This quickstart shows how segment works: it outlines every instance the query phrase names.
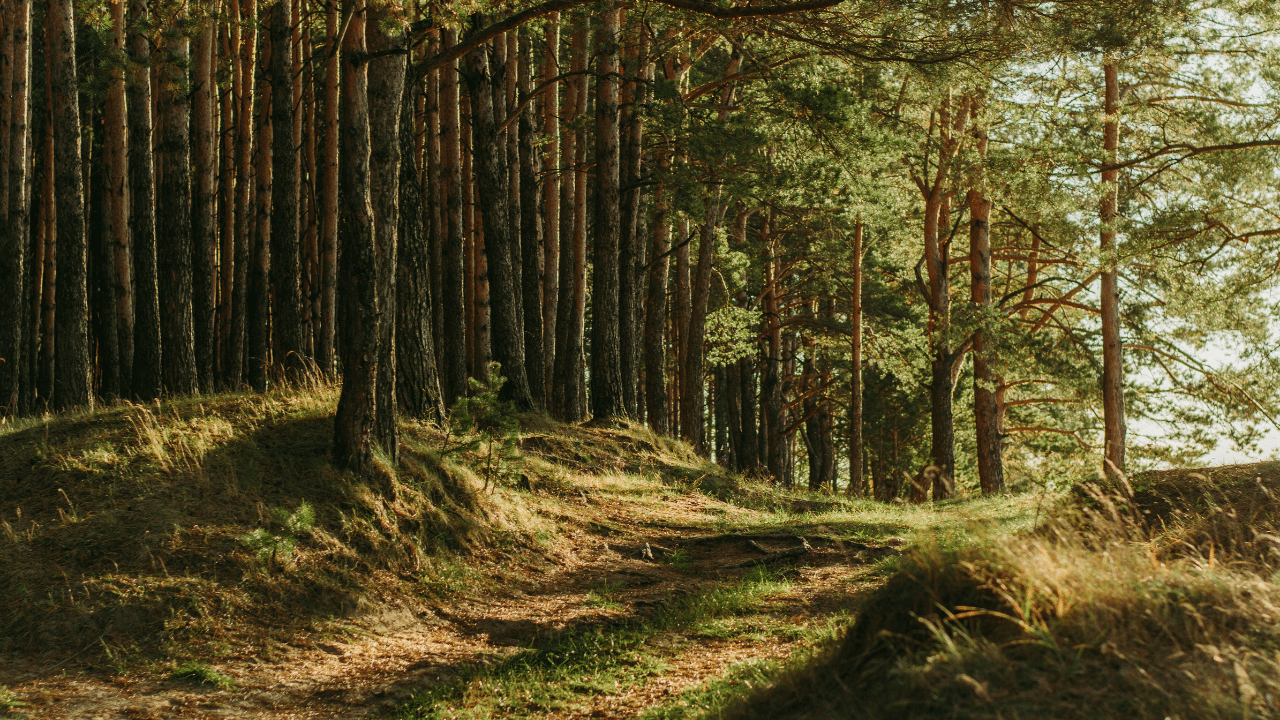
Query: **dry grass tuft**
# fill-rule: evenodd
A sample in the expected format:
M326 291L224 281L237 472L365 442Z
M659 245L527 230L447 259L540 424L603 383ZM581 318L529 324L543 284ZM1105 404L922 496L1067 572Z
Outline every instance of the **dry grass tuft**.
M1275 572L1276 467L1255 466L1222 472L1168 473L1135 478L1134 489L1111 493L1087 487L1036 531L961 551L924 546L909 554L898 572L868 604L845 638L815 663L785 675L764 692L741 699L726 716L734 718L1154 718L1280 717L1280 589Z

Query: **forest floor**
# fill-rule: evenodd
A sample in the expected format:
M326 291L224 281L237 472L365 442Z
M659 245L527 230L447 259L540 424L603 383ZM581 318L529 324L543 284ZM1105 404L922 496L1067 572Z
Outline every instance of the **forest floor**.
M570 448L553 425L526 434L525 451L541 487L511 495L524 506L527 543L479 546L431 566L429 591L381 593L371 586L343 611L292 622L246 617L240 633L205 617L192 634L110 643L112 625L63 639L60 652L0 654L0 716L39 718L244 718L249 719L399 717L671 718L702 715L784 667L802 664L846 628L870 589L883 585L902 551L922 539L962 546L983 535L1030 527L1045 498L1021 496L919 507L883 506L832 497L734 485L733 492L707 492L706 466L698 479L696 463L675 474L636 464L590 463L615 450L607 433L573 428L578 445ZM248 572L242 585L288 593L260 577L304 572L305 558ZM366 573L358 582L405 586L393 573ZM94 517L82 490L65 516ZM578 458L571 472L550 472L568 454ZM42 548L37 538L24 545L18 532L17 555ZM176 540L163 574L181 563ZM188 560L181 571L194 578L204 571ZM46 428L43 447L57 449Z

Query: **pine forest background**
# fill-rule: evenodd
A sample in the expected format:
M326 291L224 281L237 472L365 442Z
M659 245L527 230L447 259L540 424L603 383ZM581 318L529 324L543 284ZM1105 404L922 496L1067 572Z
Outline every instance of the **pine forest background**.
M454 402L500 377L503 401L570 421L641 421L736 470L888 500L1024 487L1053 470L1083 466L1118 474L1128 465L1192 461L1223 441L1249 451L1280 414L1280 359L1275 322L1280 261L1280 58L1276 7L1246 0L815 0L779 5L692 0L417 3L365 0L126 0L2 0L0 42L0 412L11 418L113 402L332 378L342 382L332 459L357 471L397 454L397 416L443 423ZM1158 444L1126 438L1126 415L1164 428Z

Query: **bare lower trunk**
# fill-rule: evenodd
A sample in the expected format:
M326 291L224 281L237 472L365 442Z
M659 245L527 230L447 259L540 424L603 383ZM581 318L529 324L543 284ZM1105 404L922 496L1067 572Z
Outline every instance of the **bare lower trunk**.
M655 211L653 241L651 254L654 259L650 269L646 308L644 340L645 360L645 396L650 427L659 434L666 435L670 433L668 418L666 384L666 347L665 330L667 311L667 298L670 233L666 188L660 183L655 190L656 207ZM660 175L665 175L668 163L664 154L661 161Z
M333 376L334 370L336 321L336 295L338 240L338 220L339 88L341 69L336 46L338 42L339 14L336 0L327 0L325 17L327 57L325 63L323 135L324 141L321 158L319 201L319 232L320 276L319 280L320 306L320 332L316 340L316 360L319 367L326 375Z
M154 211L154 184L151 145L152 130L150 66L150 41L145 33L145 25L150 22L145 0L130 0L128 9L129 43L131 55L126 90L129 138L129 165L130 233L133 246L133 263L135 314L134 357L131 390L140 399L148 400L159 396L161 388L161 342Z
M542 226L538 206L539 192L537 171L541 163L536 134L539 120L535 105L531 101L522 112L518 122L519 178L520 206L519 225L522 271L521 276L525 349L525 365L532 399L537 408L545 405L544 326L542 299L543 275L542 259L543 253ZM531 39L527 30L520 31L517 82L520 101L533 89L531 76L532 54Z
M596 204L592 284L591 408L596 421L627 415L622 386L619 299L620 289L620 217L619 172L618 61L617 46L620 12L616 2L607 2L602 11L602 27L597 36L598 58L598 76L596 90Z
M466 316L465 288L463 180L461 169L460 104L456 60L442 66L440 78L441 181L444 186L445 210L445 234L442 253L443 335L445 348L441 382L445 405L450 406L466 392L467 365L465 320ZM457 43L456 31L445 29L442 44L446 49Z
M550 405L552 376L555 362L558 327L560 260L560 188L562 172L557 171L556 164L559 160L560 139L559 118L559 85L553 83L544 89L542 96L544 151L542 157L543 227L543 375L541 381L544 387L544 399ZM546 51L542 73L542 83L548 83L559 74L559 13L554 13L547 18L545 34Z
M85 225L85 200L81 150L81 138L74 16L74 4L69 0L50 0L46 23L46 50L49 61L51 103L54 137L54 165L58 253L56 335L56 368L53 403L57 409L92 406L87 285L87 247Z
M194 48L192 88L194 94L192 128L194 182L192 190L192 237L195 251L192 256L194 345L198 388L204 392L211 392L214 388L216 270L215 266L218 222L216 204L217 180L217 151L214 61L214 27L208 22L198 36Z
M305 365L302 346L299 213L299 140L295 131L293 52L290 0L278 0L269 12L271 41L270 64L272 142L270 231L269 236L272 346L274 364L290 378L297 377Z
M865 482L863 426L862 338L862 310L863 238L864 228L860 217L855 224L853 251L853 271L850 312L851 338L850 356L851 378L851 390L849 420L849 454L850 480L847 495L864 497L868 494Z
M586 171L585 129L580 127L573 135L564 137L562 148L566 168L572 168L572 179L565 178L565 201L562 205L560 297L557 325L557 342L553 394L553 413L564 421L578 421L584 418L583 356L583 324L585 313L586 261ZM589 19L585 16L577 23L571 42L571 72L583 72L587 66L586 49L589 32ZM584 75L576 75L566 99L566 109L572 104L571 117L578 120L586 111L586 81Z
M7 359L0 367L0 415L14 415L24 412L23 371L26 364L26 331L25 290L30 281L24 265L28 242L29 196L27 192L29 151L28 107L30 84L30 0L16 0L11 3L5 33L5 40L11 63L10 97L11 101L8 146L8 165L0 171L7 173L5 217L0 217L0 286L9 289L0 299L0 356Z
M377 265L378 345L375 434L378 442L394 467L398 457L395 332L397 241L399 223L400 171L400 107L404 90L405 58L398 54L370 60L368 91L370 147L369 178L373 212L375 257ZM369 52L386 52L402 44L403 28L394 23L384 8L373 10L367 28Z
M361 0L355 0L343 46L341 155L343 223L341 230L339 296L343 334L341 345L343 380L335 423L333 464L363 474L372 470L372 451L376 406L376 386L378 355L378 332L376 283L377 269L370 181L370 135L367 66L358 60L366 51L365 8Z
M109 248L115 285L112 289L117 337L117 354L116 393L118 397L129 398L133 367L133 346L134 316L132 286L132 263L128 223L129 214L127 189L128 177L128 131L126 120L124 68L113 68L108 86L104 119L104 231ZM112 19L111 44L112 50L123 55L125 47L125 8L122 0L110 4Z
M1125 465L1125 444L1126 426L1123 393L1124 385L1119 311L1116 231L1118 188L1118 170L1109 170L1102 173L1104 195L1101 205L1101 247L1103 268L1100 285L1102 324L1103 354L1104 464L1104 471L1111 478L1123 476ZM1105 96L1104 151L1107 163L1115 164L1118 150L1119 112L1118 65L1113 55L1108 55L1104 61Z

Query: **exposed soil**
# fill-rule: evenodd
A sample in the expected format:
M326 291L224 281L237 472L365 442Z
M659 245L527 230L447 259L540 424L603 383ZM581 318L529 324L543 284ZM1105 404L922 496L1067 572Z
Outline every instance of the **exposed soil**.
M788 591L765 602L760 612L802 626L849 608L873 581L865 573L871 562L896 549L844 543L817 530L803 538L789 534L710 534L704 529L711 518L722 528L753 513L694 493L638 502L623 496L585 492L573 500L583 530L563 536L545 560L501 568L503 576L519 578L496 593L472 593L416 607L380 607L321 632L299 634L286 643L269 641L205 661L236 682L231 690L167 680L162 670L133 666L120 675L76 666L74 659L43 665L15 657L0 659L0 680L26 707L9 709L10 716L39 718L244 719L360 718L385 716L419 689L448 680L470 663L493 662L541 638L596 625L604 632L626 617L643 615L668 602L741 577L750 567L729 568L788 551L801 553L770 563L793 580ZM667 670L640 685L591 698L590 703L546 717L631 718L748 660L785 658L798 650L799 642L764 633L735 638L686 638L661 652ZM591 600L591 591L609 587L609 606ZM662 562L674 552L680 562Z

